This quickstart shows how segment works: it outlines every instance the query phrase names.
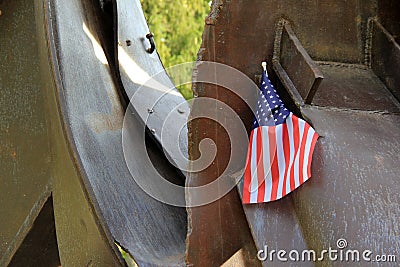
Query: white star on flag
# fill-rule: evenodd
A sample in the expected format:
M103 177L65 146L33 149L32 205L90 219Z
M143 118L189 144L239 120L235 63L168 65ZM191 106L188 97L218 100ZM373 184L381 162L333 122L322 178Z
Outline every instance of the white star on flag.
M243 197L242 199L244 204L267 202L277 200L285 196L297 188L311 177L311 162L314 149L318 136L314 129L305 121L297 117L285 107L276 92L266 91L266 87L273 87L265 69L263 73L262 81L262 85L266 84L268 86L260 86L261 98L264 101L258 101L258 106L252 132L251 132L244 177ZM277 101L281 104L276 105Z

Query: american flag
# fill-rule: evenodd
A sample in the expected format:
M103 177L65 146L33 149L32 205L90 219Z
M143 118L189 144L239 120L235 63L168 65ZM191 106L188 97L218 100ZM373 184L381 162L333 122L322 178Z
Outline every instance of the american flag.
M312 127L305 121L297 117L285 107L276 90L269 79L264 63L263 62L264 69L258 99L255 117L250 138L244 176L243 201L244 204L255 203L268 202L280 199L294 190L310 178L311 174L311 164L312 156L318 135Z

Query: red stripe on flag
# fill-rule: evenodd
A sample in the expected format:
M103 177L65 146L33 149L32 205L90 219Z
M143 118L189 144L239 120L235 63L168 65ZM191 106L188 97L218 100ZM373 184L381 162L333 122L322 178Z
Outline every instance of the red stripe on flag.
M286 179L290 162L290 154L289 135L288 128L286 123L285 122L282 126L282 143L284 152L285 164L285 170L284 175L282 179L283 179L282 193L282 197L284 196L289 192L286 192L286 185L287 181Z
M305 180L303 176L304 160L304 156L306 143L308 132L310 128L310 125L307 123L305 123L302 139L300 149L300 153L299 172L299 184L301 185L304 181ZM306 178L307 180L307 177Z
M293 160L291 163L290 176L290 192L294 190L295 188L295 172L294 174L295 160L298 152L299 144L299 126L298 119L296 116L292 115L293 134L292 141L294 143Z
M276 126L272 126L268 128L269 143L270 153L271 173L272 178L272 182L271 201L272 201L276 200L279 180L279 170L277 153L276 134Z
M251 156L252 150L253 134L253 130L250 135L250 139L248 149L246 164L244 176L243 196L243 203L248 204L246 203L250 203L250 192L251 174Z
M309 158L308 160L307 173L308 177L311 177L311 166L312 156L314 152L314 150L318 137L319 137L317 133L315 132L314 131L312 142L310 148Z
M262 140L262 129L261 126L257 132L257 165L258 187L257 202L263 202L264 198L265 190L265 183L264 179L265 179L264 173L264 169L263 154L262 145L263 141L268 141L266 140Z

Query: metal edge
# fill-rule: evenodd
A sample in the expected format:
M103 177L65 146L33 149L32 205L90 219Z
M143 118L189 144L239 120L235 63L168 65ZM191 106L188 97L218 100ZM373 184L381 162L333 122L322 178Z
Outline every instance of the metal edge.
M65 98L63 94L64 89L63 79L60 74L59 57L57 48L60 44L55 40L58 40L58 34L54 22L57 16L54 9L54 4L53 0L43 0L43 17L46 29L45 30L46 43L51 75L53 80L54 91L54 97L56 101L56 106L58 111L62 134L64 136L67 149L71 160L79 179L80 184L88 204L94 212L91 214L94 218L99 231L102 233L101 237L105 243L113 253L116 261L121 263L121 265L126 265L126 264L121 255L103 218L100 207L97 202L93 191L90 186L86 172L84 170L83 165L78 155L76 145L72 137L72 133L63 117L66 111Z

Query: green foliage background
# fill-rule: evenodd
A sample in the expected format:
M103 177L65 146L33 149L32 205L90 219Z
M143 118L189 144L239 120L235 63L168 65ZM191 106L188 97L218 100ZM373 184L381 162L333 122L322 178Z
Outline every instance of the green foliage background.
M146 17L150 30L154 35L157 49L165 68L182 63L195 61L197 57L197 53L200 47L202 34L204 27L204 21L210 10L209 4L209 0L141 0L142 7ZM187 100L192 97L191 85L183 85L177 87Z

